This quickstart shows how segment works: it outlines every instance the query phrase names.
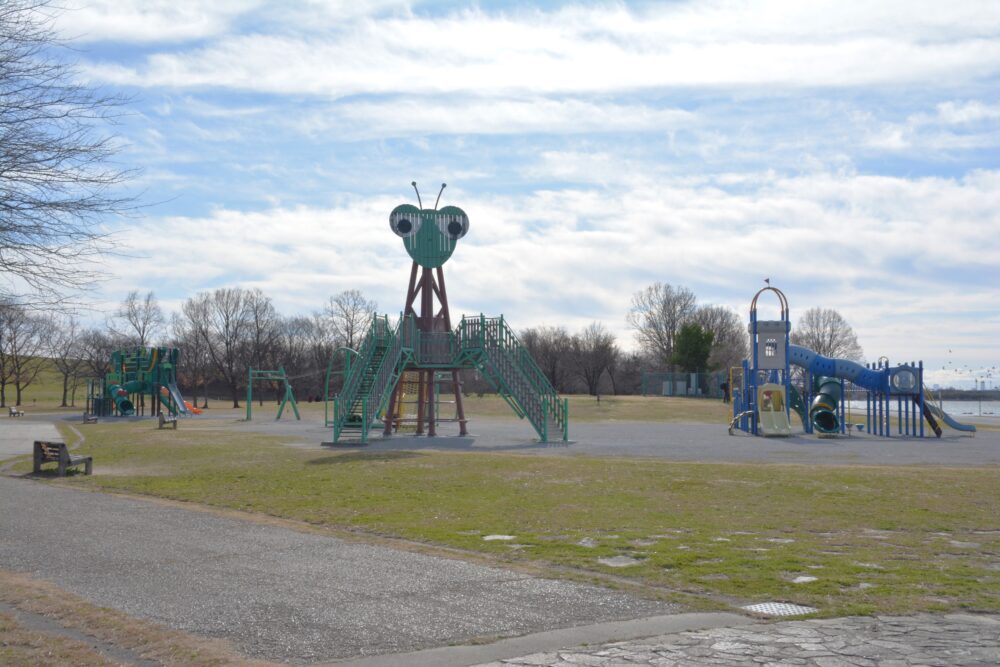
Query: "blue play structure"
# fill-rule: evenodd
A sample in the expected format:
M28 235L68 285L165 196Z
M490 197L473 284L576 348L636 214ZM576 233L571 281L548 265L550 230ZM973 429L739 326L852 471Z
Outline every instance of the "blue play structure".
M793 411L799 416L806 434L816 433L822 437L846 433L851 426L847 422L844 397L849 389L863 389L866 404L865 421L855 426L871 434L888 437L895 435L925 437L925 422L937 437L942 437L942 423L958 431L975 434L975 426L959 423L925 397L922 362L891 366L885 357L875 364L863 365L849 360L828 358L808 349L790 343L791 326L787 299L780 289L768 286L755 293L750 308L751 358L743 361L739 381L732 377L733 411L730 434L737 430L760 436L788 436L792 434L790 416ZM778 320L758 320L757 301L764 292L773 292L779 300L780 316ZM804 370L799 383L793 381L792 365Z

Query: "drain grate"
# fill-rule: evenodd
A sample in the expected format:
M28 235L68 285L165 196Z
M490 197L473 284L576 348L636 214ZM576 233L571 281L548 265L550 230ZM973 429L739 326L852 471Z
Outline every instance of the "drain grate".
M818 611L816 608L788 603L770 602L762 603L745 606L741 609L754 613L769 616L792 616L813 613Z

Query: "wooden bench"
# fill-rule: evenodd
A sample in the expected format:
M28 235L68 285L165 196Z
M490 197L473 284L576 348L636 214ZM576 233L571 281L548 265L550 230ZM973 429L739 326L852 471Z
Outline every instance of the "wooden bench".
M20 408L19 406L9 407L9 417L23 417L25 414Z
M176 431L178 421L176 416L166 414L161 412L158 419L159 420L159 424L158 428L161 429L165 428L167 424L172 424L172 426Z
M92 456L71 456L65 443L60 442L34 441L34 474L40 474L42 464L55 461L58 465L58 476L65 476L68 468L81 465L85 465L85 474L92 475Z
M90 414L83 412L83 424L91 424L98 423L98 416Z

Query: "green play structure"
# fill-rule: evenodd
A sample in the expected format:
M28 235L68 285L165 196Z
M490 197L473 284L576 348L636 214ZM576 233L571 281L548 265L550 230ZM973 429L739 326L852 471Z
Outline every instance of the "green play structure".
M503 317L463 317L457 327L452 327L443 270L443 266L469 228L468 216L459 207L424 209L417 192L419 207L407 204L398 206L389 215L390 229L401 238L412 262L405 309L397 321L391 323L387 315L375 318L357 350L341 348L329 362L326 387L326 424L333 429L333 443L350 433L366 443L372 427L381 419L384 436L399 431L401 426L413 424L415 435L435 436L437 423L449 421L459 423L459 435L468 435L461 391L460 371L475 368L488 380L519 417L527 419L543 442L555 438L568 440L568 402L559 396ZM331 398L330 387L339 354L345 355L341 393ZM442 395L454 395L455 417L441 416ZM403 407L406 402L414 406L413 414L408 414Z
M253 387L255 382L261 381L274 383L278 382L282 383L284 391L275 420L280 420L286 405L290 404L297 420L302 420L296 403L291 385L283 368L276 370L263 370L250 368L248 375L246 406L246 421L252 421Z
M463 317L455 331L440 333L419 331L414 315L402 317L395 325L385 316L376 319L353 358L350 372L346 374L343 390L332 401L332 414L327 417L327 424L333 427L335 443L346 433L356 433L364 443L374 422L388 411L391 398L403 373L410 370L429 371L458 368L479 370L520 418L527 418L543 442L553 437L568 440L568 406L566 400L559 397L545 376L502 317ZM437 421L434 416L435 400L423 400L424 419ZM394 420L390 411L384 421L387 426Z
M176 372L179 355L178 348L154 347L122 348L113 352L110 361L111 370L102 378L89 380L87 396L87 413L94 416L131 416L145 413L147 396L149 415L159 414L161 407L174 416L200 411L184 401L183 397L176 384Z

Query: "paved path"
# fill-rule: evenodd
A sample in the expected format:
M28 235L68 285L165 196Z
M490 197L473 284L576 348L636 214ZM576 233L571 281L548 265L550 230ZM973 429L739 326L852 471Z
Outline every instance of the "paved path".
M590 586L538 578L496 568L369 545L144 501L70 489L28 480L0 477L0 567L49 579L95 603L198 634L230 639L245 655L287 662L311 662L381 653L392 653L610 621L676 613L676 607Z
M580 665L618 667L629 665L739 667L750 665L837 667L908 667L945 665L959 667L995 667L1000 664L1000 616L950 614L941 616L923 615L903 617L850 618L789 622L678 633L648 639L530 654L520 658L485 663L479 667L575 667Z
M33 451L33 441L38 440L62 440L52 420L58 416L44 415L28 415L30 416L16 418L0 417L0 461L13 457L23 455L31 455Z

